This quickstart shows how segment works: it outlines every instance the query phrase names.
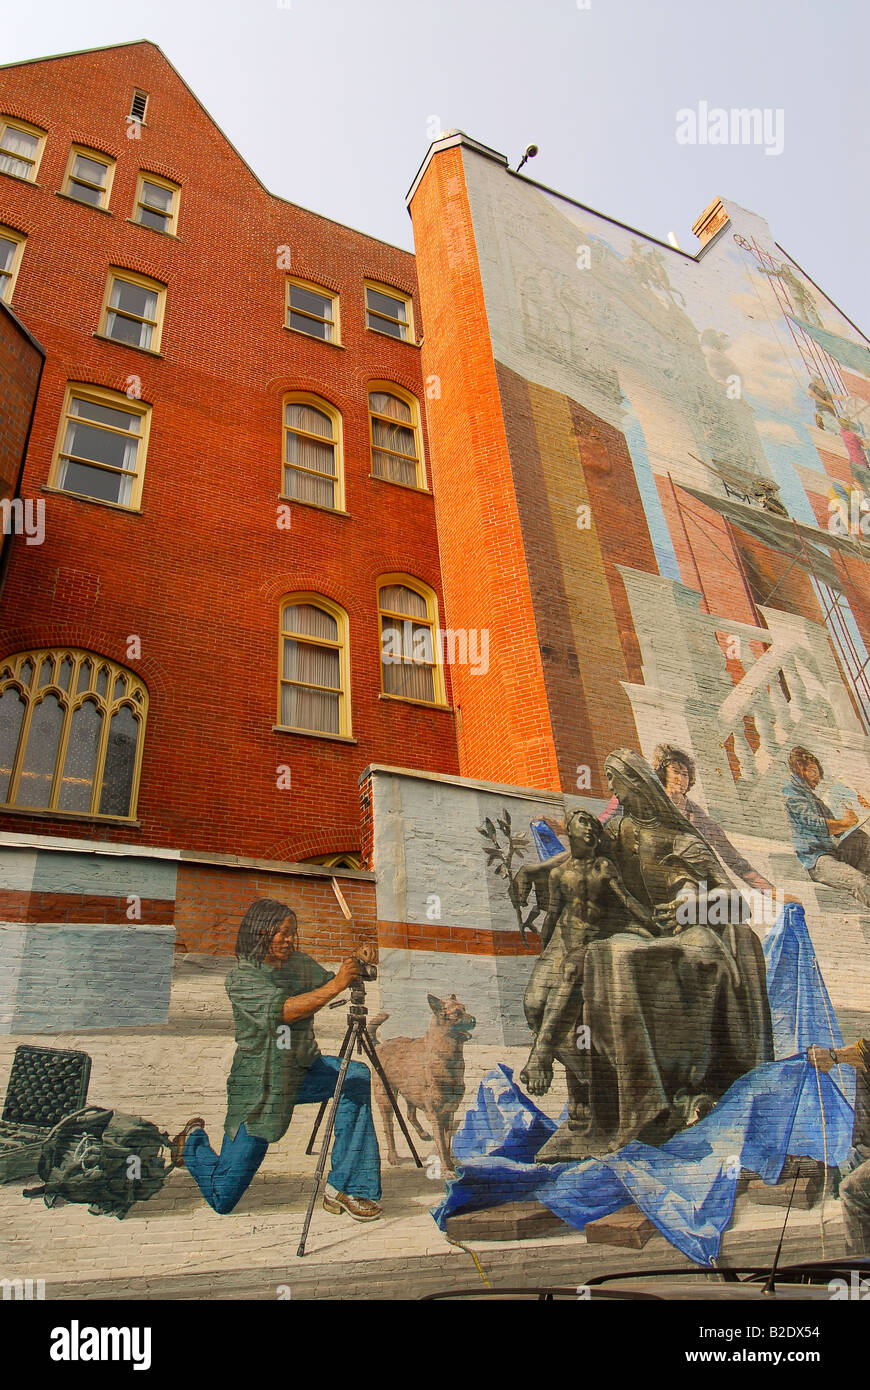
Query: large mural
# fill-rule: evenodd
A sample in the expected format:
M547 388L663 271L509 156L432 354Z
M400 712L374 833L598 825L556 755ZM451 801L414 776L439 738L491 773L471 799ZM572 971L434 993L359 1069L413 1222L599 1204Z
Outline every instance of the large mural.
M467 155L464 170L507 432L539 636L548 729L559 750L560 786L519 786L407 768L369 767L361 778L365 866L355 878L353 911L322 866L304 878L251 869L244 903L217 888L201 939L232 936L233 953L177 947L170 980L139 952L128 980L118 962L128 928L93 936L93 978L113 980L112 1008L27 978L12 930L0 1041L0 1076L9 1082L0 1130L0 1197L10 1233L5 1278L44 1284L52 1297L320 1297L407 1297L456 1283L513 1284L531 1241L536 1269L574 1281L633 1263L757 1264L773 1256L787 1210L790 1257L870 1256L870 683L870 610L863 519L870 510L870 349L753 216L728 204L725 224L696 260L511 177L494 161ZM153 903L171 903L177 867L152 856ZM42 843L17 852L16 873L33 875ZM476 631L500 597L482 589ZM161 945L173 926L156 918L150 932Z

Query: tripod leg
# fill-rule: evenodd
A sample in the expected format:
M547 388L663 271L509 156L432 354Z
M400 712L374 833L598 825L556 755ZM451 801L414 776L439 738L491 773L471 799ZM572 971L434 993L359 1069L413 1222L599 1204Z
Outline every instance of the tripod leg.
M375 1069L383 1085L392 1109L418 1168L422 1168L423 1164L417 1152L404 1119L399 1109L396 1098L380 1062L373 1042L366 1027L361 1032L358 1039L360 1048L368 1058Z
M305 1151L308 1156L313 1153L315 1140L329 1103L329 1097L320 1104L311 1134ZM345 1036L338 1054L339 1058L343 1059L349 1048L352 1053L352 1026L348 1025Z
M314 1179L314 1183L297 1251L297 1257L304 1256L308 1232L327 1159L330 1141L334 1127L336 1115L351 1057L352 1045L342 1055L341 1065L332 1099ZM349 1027L348 1040L353 1030Z

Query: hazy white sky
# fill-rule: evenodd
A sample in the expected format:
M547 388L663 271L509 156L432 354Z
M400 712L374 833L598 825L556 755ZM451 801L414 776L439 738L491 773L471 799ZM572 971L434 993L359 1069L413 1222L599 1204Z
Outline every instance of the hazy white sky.
M705 5L696 0L246 0L78 0L42 0L6 7L0 35L0 63L144 38L158 43L270 190L286 198L404 247L413 245L404 197L435 129L458 127L517 162L529 141L541 152L523 171L543 183L659 238L674 230L685 250L696 250L690 224L717 194L766 216L775 238L865 332L870 331L870 291L863 250L868 228L870 9L865 0L738 0ZM763 146L678 144L676 112L707 106L781 109L785 145L779 155L766 155Z

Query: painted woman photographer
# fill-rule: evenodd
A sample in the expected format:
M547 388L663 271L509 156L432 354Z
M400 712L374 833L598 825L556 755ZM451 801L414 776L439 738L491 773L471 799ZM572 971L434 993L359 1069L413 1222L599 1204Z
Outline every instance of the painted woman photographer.
M355 957L344 960L336 975L299 950L296 915L284 903L262 898L250 906L240 924L236 945L237 966L227 974L226 987L233 1009L237 1047L227 1082L228 1106L220 1155L211 1148L202 1118L191 1119L172 1142L173 1160L190 1171L207 1202L222 1215L233 1210L260 1167L269 1144L281 1139L289 1127L295 1105L324 1101L334 1093L341 1059L321 1054L314 1035L312 1017L357 979L361 965ZM380 1162L371 1109L369 1070L359 1062L351 1061L337 1110L330 1172L323 1203L328 1212L348 1214L357 1221L376 1220L381 1214Z

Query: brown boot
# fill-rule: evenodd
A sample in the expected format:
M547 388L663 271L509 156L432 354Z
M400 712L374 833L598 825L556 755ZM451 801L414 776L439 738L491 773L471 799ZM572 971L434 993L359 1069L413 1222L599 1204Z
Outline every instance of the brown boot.
M324 1209L334 1214L345 1212L357 1221L363 1222L377 1220L382 1214L382 1209L377 1203L366 1198L337 1192L334 1198L325 1195L323 1201Z
M181 1132L170 1140L170 1157L172 1167L184 1167L183 1150L190 1133L197 1129L204 1129L204 1118L198 1117L189 1120Z

